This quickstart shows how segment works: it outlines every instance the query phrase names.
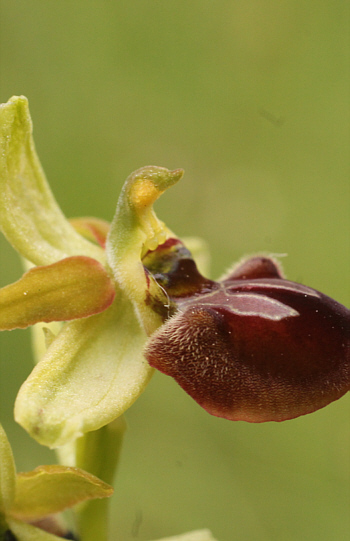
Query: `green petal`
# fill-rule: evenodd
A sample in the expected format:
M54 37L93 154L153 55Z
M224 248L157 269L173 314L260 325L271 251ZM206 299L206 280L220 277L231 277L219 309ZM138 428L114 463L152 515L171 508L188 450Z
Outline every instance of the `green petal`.
M85 255L103 262L104 256L102 249L86 240L78 234L62 213L51 192L35 150L32 134L32 123L29 112L27 98L23 97L12 97L6 104L0 105L0 228L9 241L20 254L36 265L46 265L71 255Z
M31 525L23 522L11 517L8 517L7 521L11 531L15 536L18 541L62 541L62 537L57 536L49 533L41 529Z
M85 238L100 245L101 247L105 247L106 240L109 230L110 226L109 222L104 220L92 217L83 217L79 218L75 218L68 220L77 232Z
M112 306L101 314L66 324L49 348L46 354L20 389L15 406L15 418L38 442L53 448L63 445L87 432L98 429L121 415L138 397L146 386L153 372L142 353L146 337L137 320L131 303L119 293Z
M51 465L47 466L40 466L31 472L21 473L17 474L17 484L16 497L9 512L14 517L22 520L31 521L53 514L60 512L77 504L88 500L108 497L113 494L113 488L93 475L82 470L81 469L58 465Z
M15 496L15 483L16 473L14 460L11 447L8 440L5 431L0 423L0 514L4 514L7 509L11 506Z
M47 266L33 268L24 274L21 279L10 285L0 289L0 330L8 330L16 328L24 328L39 322L63 321L86 317L100 312L106 309L113 301L115 294L114 284L101 264L91 258L83 256L72 256Z
M113 271L116 279L128 296L133 302L148 335L155 331L167 316L169 307L166 293L160 287L150 275L146 276L141 260L142 256L149 250L154 250L168 238L174 236L156 216L153 210L153 204L165 190L175 184L183 176L183 170L179 169L171 171L161 167L149 166L140 169L131 174L125 183L120 196L115 216L112 222L106 244L107 260ZM151 307L157 306L161 314Z
M175 536L163 538L156 541L216 541L209 530L205 529L201 530L198 530Z

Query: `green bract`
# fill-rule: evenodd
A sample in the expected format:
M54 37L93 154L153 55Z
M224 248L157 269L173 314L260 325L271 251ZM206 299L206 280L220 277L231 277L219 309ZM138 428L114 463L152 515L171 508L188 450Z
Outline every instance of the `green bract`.
M0 538L2 539L6 531L10 530L19 541L53 541L61 538L46 532L30 523L60 512L79 503L98 498L105 498L112 495L114 489L96 477L78 468L68 467L59 465L41 466L30 472L16 474L15 466L12 451L2 426L0 424Z

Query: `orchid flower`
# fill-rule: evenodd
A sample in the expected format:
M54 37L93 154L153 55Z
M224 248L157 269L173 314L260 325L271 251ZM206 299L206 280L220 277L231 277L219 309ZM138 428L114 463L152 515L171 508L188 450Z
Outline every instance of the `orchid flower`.
M27 262L29 269L20 280L0 290L0 325L5 329L63 322L57 335L51 330L45 330L47 351L19 391L15 407L15 419L40 443L53 447L61 446L87 432L98 429L122 414L137 398L149 382L154 367L171 376L202 406L212 414L230 419L256 422L286 420L314 411L341 397L350 387L349 356L350 311L344 306L311 288L286 280L277 261L267 256L257 256L243 261L219 281L203 278L190 251L154 214L153 205L160 195L182 177L183 171L151 166L137 170L127 180L122 190L111 226L95 219L82 219L71 223L64 217L52 195L35 152L27 100L21 97L12 99L1 107L0 226L9 241Z
M19 391L15 406L15 418L39 443L58 449L64 462L86 466L81 470L71 466L41 467L16 479L11 451L5 435L0 432L0 533L23 540L58 538L38 528L43 518L81 500L109 495L108 485L83 471L87 470L107 480L112 480L124 428L122 415L145 389L155 368L170 376L209 413L227 419L253 422L282 421L312 412L343 396L350 388L349 349L350 311L339 303L314 289L285 279L278 261L264 254L244 259L218 281L205 278L200 262L205 258L205 245L199 240L181 240L154 214L153 205L160 195L182 177L183 171L150 166L135 171L126 180L111 224L95 218L66 219L54 199L36 154L32 134L32 125L26 97L14 97L0 107L0 229L23 259L26 271L18 281L0 290L0 331L32 326L37 364ZM79 531L83 539L106 539L106 507L87 502L78 514ZM200 530L166 539L170 541L215 541L208 530ZM65 497L69 478L79 479L75 501ZM55 474L64 493L51 498L50 483L55 486ZM33 502L40 513L31 510L29 499L21 495L38 493ZM90 481L103 491L99 493L86 487ZM48 537L34 537L31 528L36 529ZM27 523L28 519L36 521L36 527ZM79 497L79 483L85 484Z
M184 390L211 414L228 419L253 422L282 421L312 412L343 396L350 389L350 312L342 305L314 289L284 279L279 264L271 258L256 256L242 261L218 282L203 279L185 254L182 263L164 275L157 274L158 283L167 283L169 298L177 304L177 311L151 338L144 353L150 364L176 380ZM175 285L184 271L188 274L187 289ZM158 252L170 253L166 244L158 248Z

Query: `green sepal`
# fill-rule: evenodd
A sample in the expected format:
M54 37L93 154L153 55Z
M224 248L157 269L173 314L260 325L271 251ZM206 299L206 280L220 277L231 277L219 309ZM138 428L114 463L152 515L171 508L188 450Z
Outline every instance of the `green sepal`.
M64 216L54 198L47 182L35 149L32 133L32 123L29 111L27 98L14 96L7 103L0 105L0 228L14 248L24 257L36 265L47 265L71 255L86 255L104 263L104 253L102 249L86 240L76 232L74 228Z
M5 514L14 501L16 488L16 470L12 450L2 425L0 423L0 515Z
M63 445L90 431L98 429L123 414L145 389L153 373L152 369L142 355L142 350L146 340L146 336L137 319L132 305L120 290L112 306L102 313L88 318L66 323L30 376L22 386L17 397L15 407L15 418L38 442L53 448Z
M169 300L166 293L144 269L141 260L148 250L153 250L165 242L167 238L174 237L170 230L157 218L153 210L153 204L165 190L175 184L183 176L183 170L179 169L171 171L161 167L149 166L140 169L131 174L124 184L119 200L115 216L112 222L106 244L107 259L117 281L133 303L148 335L152 334L163 322L168 316L170 311Z
M0 289L0 330L8 330L16 328L24 328L39 322L65 321L89 316L105 310L113 301L115 294L114 284L102 265L94 259L83 256L72 256L47 266L35 267L26 272L17 282Z
M113 492L113 488L93 475L78 468L70 467L59 465L50 465L46 466L39 466L33 471L17 474L16 496L9 511L11 516L21 520L30 521L36 520L49 515L57 513L91 499L110 497Z
M73 226L77 232L85 238L92 242L94 242L104 248L109 230L110 226L109 222L98 218L92 217L81 217L77 218L73 218L68 220Z

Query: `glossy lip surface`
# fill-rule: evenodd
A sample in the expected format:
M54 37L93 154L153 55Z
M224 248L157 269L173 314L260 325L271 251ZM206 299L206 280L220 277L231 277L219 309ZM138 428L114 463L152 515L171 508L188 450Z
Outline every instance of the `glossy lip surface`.
M296 417L316 410L339 398L349 390L349 339L350 323L349 310L332 299L308 287L279 278L248 280L227 280L213 288L209 293L196 295L191 298L177 299L179 310L151 339L146 351L146 356L151 365L174 378L192 397L211 414L234 420L244 420L252 422L279 421Z

